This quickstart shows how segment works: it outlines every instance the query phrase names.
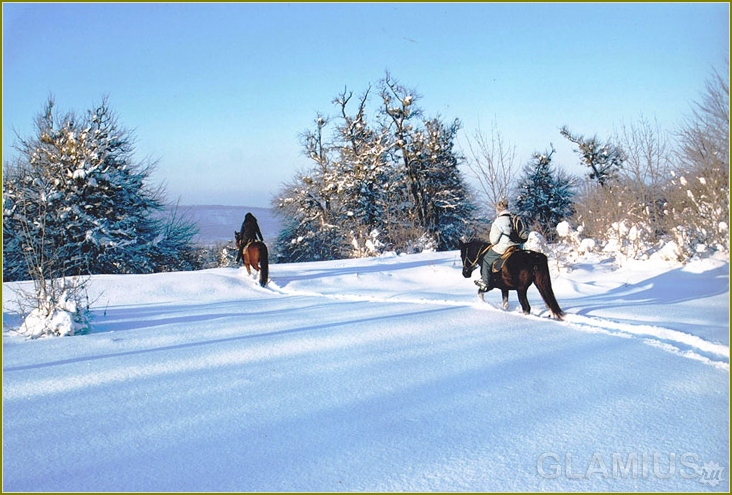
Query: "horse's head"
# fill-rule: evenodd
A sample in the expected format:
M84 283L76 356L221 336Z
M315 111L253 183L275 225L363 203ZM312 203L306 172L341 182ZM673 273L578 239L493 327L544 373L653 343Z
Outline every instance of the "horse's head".
M460 249L460 254L463 267L462 273L465 278L470 278L475 267L470 267L468 262L466 263L468 247L466 243L460 241L459 245Z
M237 248L240 248L241 238L241 233L236 231L235 232L235 243Z
M473 272L479 265L481 259L485 253L484 249L485 243L475 241L466 243L460 241L460 251L463 268L462 269L462 275L466 278L470 278Z

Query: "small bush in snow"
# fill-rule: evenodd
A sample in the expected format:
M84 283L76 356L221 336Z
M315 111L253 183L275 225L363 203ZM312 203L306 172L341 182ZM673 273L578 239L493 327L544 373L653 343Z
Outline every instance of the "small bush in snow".
M17 332L31 339L53 336L71 336L89 331L90 325L90 304L87 292L88 279L77 277L64 278L47 280L39 279L34 280L35 291L32 295L21 290L17 292L18 311L24 318Z

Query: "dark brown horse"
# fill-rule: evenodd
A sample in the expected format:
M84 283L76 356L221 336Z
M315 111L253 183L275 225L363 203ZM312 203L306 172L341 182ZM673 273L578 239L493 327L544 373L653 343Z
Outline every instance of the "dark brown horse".
M256 240L248 242L244 242L240 232L235 232L235 237L238 254L237 255L236 262L242 259L249 275L251 275L251 267L260 273L260 284L263 288L268 282L268 250L265 244L261 241Z
M556 319L561 320L564 314L557 301L553 292L549 271L547 258L544 254L527 250L518 250L507 258L499 272L490 274L492 285L501 289L504 309L508 308L508 290L516 290L524 314L529 314L531 309L528 301L527 294L528 287L534 282L548 309ZM484 256L491 244L480 241L473 241L466 243L460 243L461 258L463 265L462 275L466 278L470 278L475 268L480 267ZM483 294L479 292L482 298Z

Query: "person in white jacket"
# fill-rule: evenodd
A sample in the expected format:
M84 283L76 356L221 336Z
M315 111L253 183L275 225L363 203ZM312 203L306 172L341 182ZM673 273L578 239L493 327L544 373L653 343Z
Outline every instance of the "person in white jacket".
M519 246L520 244L512 241L510 237L512 225L511 220L511 215L508 209L508 200L502 199L496 204L496 211L497 215L491 227L489 236L489 240L492 245L491 249L485 254L481 268L481 278L475 281L479 288L480 292L486 292L494 288L491 282L491 269L493 262L502 256L510 246Z

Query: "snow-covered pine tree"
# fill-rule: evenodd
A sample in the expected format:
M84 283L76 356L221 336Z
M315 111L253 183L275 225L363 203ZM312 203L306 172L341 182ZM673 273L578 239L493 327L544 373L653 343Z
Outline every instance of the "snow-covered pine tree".
M556 225L563 220L571 216L573 212L573 201L574 189L572 179L554 168L551 163L555 150L552 148L551 152L535 153L532 161L524 167L523 174L519 179L517 189L518 195L515 205L519 213L525 217L532 224L532 228L538 230L549 240L553 240L556 235Z
M189 267L190 242L196 229L179 217L168 220L163 217L164 202L161 189L151 187L148 182L152 168L151 164L134 162L131 134L119 125L106 100L82 116L70 113L60 117L54 112L54 100L50 98L35 122L35 136L20 138L16 148L20 155L13 165L6 164L3 194L4 262L12 268L7 272L15 278L32 278L34 270L43 269L46 277L100 273L141 273ZM34 253L34 261L28 258L28 252ZM24 266L17 266L20 259L25 261Z

